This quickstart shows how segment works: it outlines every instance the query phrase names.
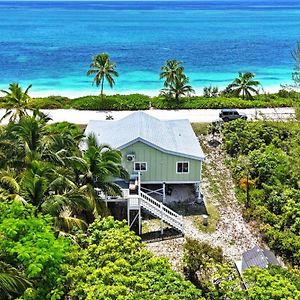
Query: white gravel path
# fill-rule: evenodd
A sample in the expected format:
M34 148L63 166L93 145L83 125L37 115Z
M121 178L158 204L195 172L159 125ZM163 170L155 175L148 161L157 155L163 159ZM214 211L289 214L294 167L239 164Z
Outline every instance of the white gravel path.
M107 115L112 115L114 119L118 120L134 112L132 111L95 111L85 110L63 109L48 109L41 110L50 116L54 122L68 121L77 124L87 124L89 120L105 120ZM160 119L188 119L192 122L211 122L217 120L219 115L220 109L204 109L182 110L160 110L153 109L144 111L151 115ZM285 120L294 116L294 108L264 108L262 109L238 109L238 111L245 113L249 119L262 118L262 117L275 120ZM6 111L4 109L0 109L0 120Z
M212 245L221 247L226 258L232 260L239 260L243 252L250 249L256 245L262 245L259 236L251 226L245 222L242 216L241 207L236 198L235 199L234 187L229 170L224 164L224 153L218 148L216 149L210 148L209 153L205 152L207 156L206 167L219 184L218 188L222 195L222 199L217 199L212 193L210 187L211 183L207 178L203 177L203 193L206 200L217 206L220 214L220 219L215 232L211 233L205 233L197 229L194 223L194 217L190 216L184 217L185 225L185 237L189 237L206 242ZM163 256L168 258L176 271L182 271L181 265L183 252L183 246L185 238L177 238L175 239L165 240L156 242L148 243L147 246L156 256ZM210 147L206 143L206 148Z

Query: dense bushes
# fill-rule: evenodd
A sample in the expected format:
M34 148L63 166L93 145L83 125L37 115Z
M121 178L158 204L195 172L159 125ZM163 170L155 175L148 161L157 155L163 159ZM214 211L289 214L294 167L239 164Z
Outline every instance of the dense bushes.
M282 299L300 299L300 276L286 269L281 268L279 267L273 266L267 269L252 268L245 271L244 275L245 281L247 284L247 299L252 300L264 300L271 299L269 300Z
M213 247L205 243L195 240L187 239L184 248L184 252L183 263L186 274L202 291L204 298L208 300L224 299L237 300L251 299L252 300L277 300L298 299L300 296L300 277L298 271L271 265L266 269L254 267L249 268L243 271L241 279L232 263L227 261L223 258L221 249ZM247 287L247 291L242 287L245 283Z
M32 283L32 287L27 288L22 299L34 300L55 299L61 299L64 293L64 288L66 281L65 273L66 261L66 255L70 250L70 244L67 239L56 237L52 229L52 218L35 215L35 209L30 205L24 206L16 202L6 203L8 202L0 202L0 259L20 270L28 279Z
M147 96L139 94L124 95L120 95L116 94L118 95L106 96L102 100L100 96L90 96L78 98L72 100L72 108L79 109L85 109L94 110L92 109L101 110L139 110L148 109L150 104L151 98Z
M91 225L87 234L81 242L86 248L74 255L75 266L71 268L67 278L71 281L70 292L71 299L122 299L127 300L150 299L173 300L188 299L193 300L202 299L200 290L198 290L190 283L182 278L182 276L172 270L166 259L162 258L154 258L152 254L144 248L144 245L140 242L140 238L134 234L124 222L114 221L112 217L105 219L96 221Z
M56 96L48 96L50 97L38 98L34 98L29 101L29 103L28 108L33 109L54 109L71 108L71 102L72 100L66 97Z
M154 98L152 101L152 106L156 108L164 109L169 108L192 109L207 109L230 108L253 108L274 107L293 106L293 101L299 101L299 97L297 100L293 100L290 98L283 98L276 96L270 95L266 96L258 96L251 100L245 100L238 98L228 98L224 97L210 98L200 97L198 96L186 98L182 98L178 106L174 102L169 102L161 98Z
M189 97L180 99L180 102L176 102L171 100L167 100L162 97L151 97L139 94L123 95L115 94L117 95L104 96L103 101L100 96L86 96L73 99L59 96L52 96L41 98L34 98L29 101L28 108L55 109L71 109L69 108L87 110L143 110L148 109L151 107L158 109L168 109L172 108L177 109L191 109L236 108L252 108L292 106L300 102L300 94L295 92L294 93L282 91L277 94L271 94L255 96L253 100L245 100L238 98L229 98L220 96L215 98L210 98L199 96ZM0 98L0 108L7 108L7 104L4 98Z
M196 300L201 299L201 291L197 289L189 282L184 280L182 276L172 270L166 259L160 258L154 258L150 252L146 250L139 237L134 234L124 222L114 221L112 217L106 219L98 220L91 224L87 233L76 233L70 241L67 237L57 237L53 230L52 218L36 214L35 208L31 205L5 201L0 203L0 260L19 270L20 274L32 284L24 291L20 289L21 299L31 300L58 299L101 299L105 300L122 299L126 300L151 299ZM0 280L0 292L4 282Z
M277 123L279 122L248 122L241 120L236 121L225 124L223 131L224 139L224 146L228 153L232 156L231 163L233 174L236 180L239 188L237 194L242 201L246 200L245 193L239 185L245 175L245 160L248 160L248 175L250 180L253 184L249 187L250 191L250 208L244 212L247 218L261 223L260 227L266 240L274 250L288 261L294 265L300 265L300 183L299 179L300 161L300 128L299 123L295 122Z

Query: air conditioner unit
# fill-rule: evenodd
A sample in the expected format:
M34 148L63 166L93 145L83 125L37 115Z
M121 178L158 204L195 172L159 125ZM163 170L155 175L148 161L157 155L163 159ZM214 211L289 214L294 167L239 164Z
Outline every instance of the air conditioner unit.
M127 154L127 160L130 161L134 161L135 159L135 155L133 154Z

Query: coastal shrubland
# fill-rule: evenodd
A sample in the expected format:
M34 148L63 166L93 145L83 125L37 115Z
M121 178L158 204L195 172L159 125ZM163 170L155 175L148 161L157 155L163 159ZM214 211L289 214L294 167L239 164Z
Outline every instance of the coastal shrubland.
M300 129L299 122L268 122L264 121L250 122L239 120L224 124L223 130L224 146L230 157L229 163L237 184L237 197L246 204L244 215L247 220L256 223L266 241L275 252L280 255L289 263L296 266L300 266L300 228L299 224L300 218L300 184L299 180L300 164ZM245 190L248 190L248 198Z
M73 231L72 238L64 235L58 236L54 229L54 221L50 216L38 214L34 206L14 201L0 200L0 256L1 260L18 270L18 279L22 278L22 285L19 284L17 291L12 292L3 285L4 281L0 280L0 299L22 299L33 300L56 299L116 299L120 297L124 299L172 299L201 300L201 291L195 287L181 275L172 270L166 259L162 258L154 258L152 254L146 250L140 239L124 222L116 221L111 217L97 220L91 224L86 232ZM6 273L0 273L1 280Z
M145 247L141 242L139 237L129 229L125 222L115 221L112 217L102 220L96 220L89 228L86 234L84 234L80 242L84 247L81 251L74 254L73 259L77 263L70 270L67 277L71 282L69 295L74 299L114 299L139 300L147 299L198 300L202 299L200 290L193 286L189 281L185 281L182 276L172 270L168 261L163 258L155 258Z
M203 297L208 300L222 299L239 300L249 299L254 300L274 300L298 299L300 296L300 273L295 269L290 269L272 265L265 269L254 267L248 268L242 272L242 277L239 276L233 263L225 259L222 254L222 250L218 247L214 247L206 243L188 238L184 246L183 266L186 277L190 279L196 286L202 290ZM243 288L246 284L247 289Z
M235 97L222 96L214 97L196 96L186 97L182 97L178 103L166 100L164 97L152 97L140 94L120 95L104 95L103 99L99 96L87 96L71 99L67 97L56 96L52 96L40 98L31 98L25 106L30 109L68 109L91 110L146 110L150 108L159 109L209 109L232 108L249 108L280 107L291 107L300 102L300 93L283 90L277 93L271 94L253 96L253 100L247 100ZM13 107L3 96L0 100L0 108L11 108Z

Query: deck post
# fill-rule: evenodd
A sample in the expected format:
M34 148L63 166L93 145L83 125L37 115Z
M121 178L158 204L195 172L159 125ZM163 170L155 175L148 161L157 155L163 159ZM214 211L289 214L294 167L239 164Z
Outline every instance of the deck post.
M139 224L138 224L139 226L139 235L143 234L142 233L142 224L141 209L141 200L139 197L138 202L138 208L139 206L138 214L139 214L138 218L139 222L138 220Z
M202 178L202 173L203 167L202 162L201 160L200 171L199 185L198 187L199 191L198 189L198 198L200 201L201 197L201 192Z
M138 172L138 194L140 197L141 193L141 174L142 173Z
M162 237L164 232L163 229L163 205L164 204L160 203L161 217L160 225L161 229L161 235Z
M130 226L130 198L128 198L127 201L127 214L128 226Z
M166 193L165 188L166 186L164 181L163 184L163 197L162 202L165 203L166 197Z
M198 186L198 200L201 200L201 185L199 181Z

